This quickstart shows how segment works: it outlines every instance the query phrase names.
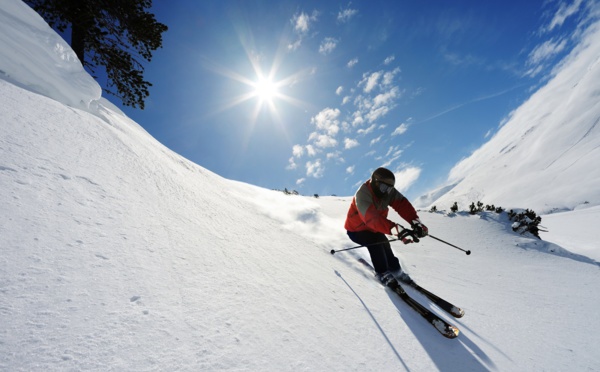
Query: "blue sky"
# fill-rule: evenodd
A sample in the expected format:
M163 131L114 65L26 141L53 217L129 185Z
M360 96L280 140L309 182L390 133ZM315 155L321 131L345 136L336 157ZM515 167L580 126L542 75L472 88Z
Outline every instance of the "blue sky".
M169 26L163 44L146 67L145 78L154 84L144 111L124 108L125 112L167 147L196 163L224 177L272 189L288 188L306 195L351 195L376 167L385 166L396 172L398 189L412 199L444 183L451 168L490 138L508 116L551 76L552 69L574 46L579 25L585 21L589 3L584 0L552 1L353 1L349 2L315 1L239 1L155 1L152 10L160 21Z

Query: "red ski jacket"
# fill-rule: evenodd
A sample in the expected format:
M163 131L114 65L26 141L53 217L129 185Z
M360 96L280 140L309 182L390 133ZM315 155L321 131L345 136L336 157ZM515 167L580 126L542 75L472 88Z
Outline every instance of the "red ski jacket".
M370 180L362 185L355 194L347 214L347 218L345 224L345 229L350 232L367 231L377 232L392 235L392 230L397 224L387 219L388 208L391 207L405 220L409 223L419 218L412 204L398 191L394 188L390 193L386 194L379 198L373 193Z

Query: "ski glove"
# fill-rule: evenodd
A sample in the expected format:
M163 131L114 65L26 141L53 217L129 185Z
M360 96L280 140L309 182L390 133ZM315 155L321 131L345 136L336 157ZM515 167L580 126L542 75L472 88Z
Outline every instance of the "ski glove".
M424 225L421 223L419 219L411 221L411 225L412 229L419 238L422 238L428 235L428 228Z
M397 236L399 240L400 240L405 244L416 243L420 241L414 232L414 231L407 229L406 229L399 225L396 225L397 232L398 232Z

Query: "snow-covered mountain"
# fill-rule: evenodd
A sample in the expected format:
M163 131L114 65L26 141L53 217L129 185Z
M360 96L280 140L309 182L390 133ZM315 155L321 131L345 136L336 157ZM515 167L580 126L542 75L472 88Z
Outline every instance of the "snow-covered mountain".
M465 318L449 318L412 290L412 295L461 329L458 339L446 340L394 294L382 288L355 259L366 256L364 248L332 255L328 251L355 245L346 238L343 223L350 199L291 196L223 178L173 153L103 98L98 93L66 46L41 18L19 0L0 1L0 371L198 371L229 370L276 371L286 370L337 371L360 370L470 371L491 370L600 370L600 324L594 321L600 302L596 292L600 279L597 226L600 206L577 210L578 244L589 248L581 252L511 232L506 216L489 213L475 216L420 212L433 234L474 252L469 256L429 238L411 246L394 245L407 271L421 284L464 308ZM569 234L576 230L557 213L553 215L555 241L571 241Z
M456 201L462 209L467 209L470 203L479 201L511 208L530 208L539 213L546 213L558 210L572 210L582 206L588 207L600 204L600 21L592 24L579 35L581 40L568 56L555 68L549 81L513 112L491 140L455 166L450 173L447 185L421 198L418 203L423 206L435 205L439 208L447 209Z

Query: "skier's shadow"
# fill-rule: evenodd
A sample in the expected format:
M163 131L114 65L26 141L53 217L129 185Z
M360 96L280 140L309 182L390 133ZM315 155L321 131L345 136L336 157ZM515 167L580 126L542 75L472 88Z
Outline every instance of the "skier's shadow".
M480 347L468 337L465 333L461 332L457 338L453 340L448 339L437 333L437 331L407 304L389 289L385 289L391 301L396 307L401 318L428 354L439 371L470 371L497 370L496 365ZM410 369L375 317L362 299L336 269L335 274L343 281L359 300L395 355L406 370ZM456 324L456 319L447 316L449 322ZM425 306L437 311L426 302L421 302ZM468 327L457 323L458 327L463 329ZM419 298L417 293L410 295ZM439 315L444 312L438 310Z
M407 326L422 346L438 369L442 371L471 371L496 370L497 368L495 364L482 349L477 346L465 333L461 332L457 338L452 340L448 339L437 333L437 331L406 303L390 290L386 290L390 299L397 309L399 314ZM449 317L444 317L452 324L456 324L456 319ZM430 308L441 315L443 311L436 311L432 305ZM424 306L428 307L426 303L420 301ZM457 324L458 328L463 328L462 326ZM414 298L418 296L410 294ZM474 357L475 354L478 358Z
M410 370L406 364L399 353L394 346L374 316L370 310L358 294L354 290L347 281L343 277L336 269L335 273L348 287L351 290L361 303L385 339L392 350L406 370Z

